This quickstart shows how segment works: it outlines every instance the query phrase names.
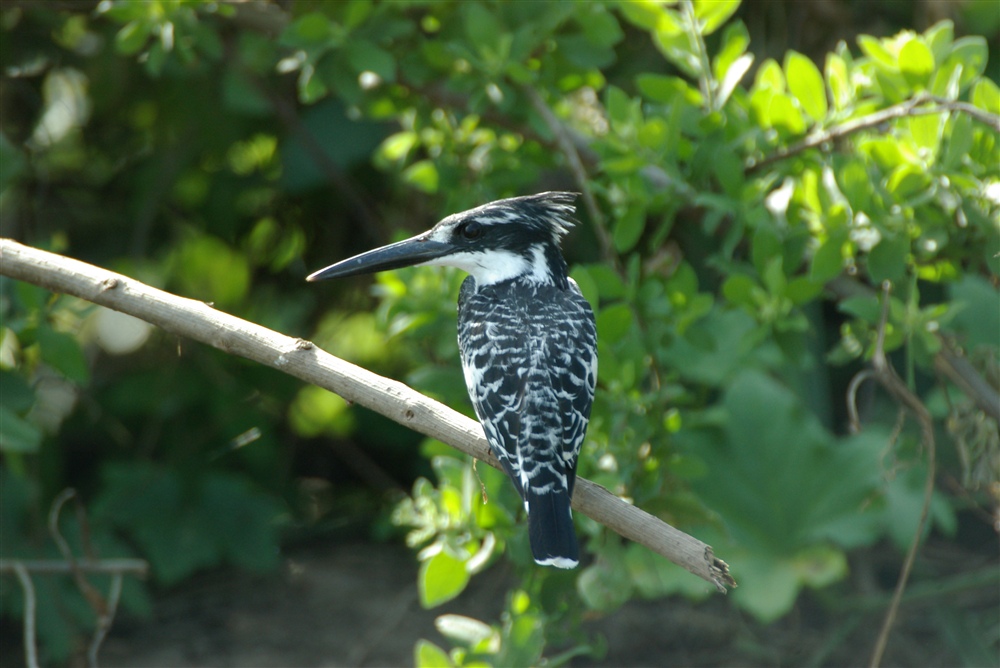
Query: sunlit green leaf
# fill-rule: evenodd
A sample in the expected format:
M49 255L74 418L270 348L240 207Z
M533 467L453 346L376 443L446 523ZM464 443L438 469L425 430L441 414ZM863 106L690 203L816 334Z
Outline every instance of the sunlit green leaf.
M433 193L437 192L439 184L439 174L436 165L430 160L422 160L415 163L402 172L402 179L407 183L426 193Z
M432 608L456 597L464 590L468 583L470 577L464 562L456 559L443 550L428 559L422 562L418 576L418 588L421 604L425 608Z
M739 8L740 0L695 0L694 5L695 16L701 23L703 34L708 35L714 32L726 22Z
M853 89L845 61L835 53L828 53L825 66L826 78L835 109L840 110L848 106L853 98Z
M960 86L963 90L984 74L989 55L987 43L984 37L977 35L961 37L955 41L951 52L945 62L945 67L950 63L962 63L962 72L960 80Z
M890 51L880 39L866 35L860 35L858 38L858 44L862 52L870 58L878 66L882 69L892 72L898 71L899 66L897 56Z
M821 74L817 66L807 57L794 51L790 51L786 54L784 70L789 91L796 97L806 113L816 121L822 121L827 113L826 88Z
M435 618L435 628L444 636L467 647L473 647L494 635L495 631L492 627L485 623L476 619L462 615L446 614Z
M806 128L806 123L801 111L787 94L775 94L771 99L767 112L767 121L770 126L783 129L787 133L791 135L798 135L804 133Z
M971 99L973 104L983 110L996 115L1000 115L1000 89L995 82L988 78L983 78L978 81L974 87L972 92Z
M418 640L414 648L414 664L416 668L453 668L454 664L446 652L434 644L426 640Z
M934 57L930 49L919 38L913 38L906 42L899 51L899 61L900 69L907 81L912 86L921 88L926 86L935 67Z

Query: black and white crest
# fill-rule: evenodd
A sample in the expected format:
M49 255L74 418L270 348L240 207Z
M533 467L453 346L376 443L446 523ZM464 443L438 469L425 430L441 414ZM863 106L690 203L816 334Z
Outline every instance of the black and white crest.
M316 280L417 264L454 266L469 272L459 295L458 336L463 370L469 395L491 448L520 494L528 515L530 544L537 563L570 569L579 563L579 552L570 508L578 457L586 432L596 386L597 364L596 328L592 310L569 275L558 243L573 225L574 193L550 192L501 200L447 217L424 234L343 261L309 276Z

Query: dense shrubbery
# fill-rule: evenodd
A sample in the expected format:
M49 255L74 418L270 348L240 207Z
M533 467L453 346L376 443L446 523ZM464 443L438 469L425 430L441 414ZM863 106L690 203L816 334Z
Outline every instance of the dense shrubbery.
M333 353L397 378L468 412L453 333L458 272L410 269L378 276L373 303L357 283L322 289L299 284L306 270L427 226L445 214L498 198L559 187L579 190L581 225L566 243L574 277L596 310L600 344L599 391L579 473L714 545L740 582L733 601L765 622L788 613L802 587L823 588L846 578L849 551L890 539L904 551L914 538L925 502L931 505L927 530L953 536L959 508L994 505L1000 458L995 415L940 365L957 350L977 379L997 388L1000 180L1000 89L987 75L987 40L956 35L952 21L840 45L816 61L789 49L777 60L760 58L734 2L624 3L331 3L296 6L104 1L92 12L17 4L3 10L2 234L96 262L290 334L308 336ZM280 528L318 527L339 512L382 526L333 475L333 489L315 483L327 473L316 442L356 440L398 480L418 480L391 517L420 551L422 602L441 606L497 558L509 559L523 579L496 624L443 616L440 630L457 644L449 653L424 640L415 649L419 665L527 665L579 652L569 626L586 610L609 611L634 597L707 596L706 584L583 517L577 523L590 564L575 574L539 570L531 563L514 490L501 475L431 441L419 447L431 469L414 456L416 438L325 393L38 289L4 280L0 386L4 557L51 553L35 521L61 487L75 485L87 496L94 539L105 555L137 554L150 560L156 582L173 583L201 568L226 563L263 570L274 565ZM881 350L890 356L906 391L934 417L937 464L956 485L925 498L928 453L915 420L897 418L902 402L868 384L856 397L864 429L850 436L846 396L851 375ZM69 624L92 624L68 587L40 611L39 627L52 658L70 652ZM5 587L3 613L21 614L17 592ZM124 604L146 608L145 593L133 585Z

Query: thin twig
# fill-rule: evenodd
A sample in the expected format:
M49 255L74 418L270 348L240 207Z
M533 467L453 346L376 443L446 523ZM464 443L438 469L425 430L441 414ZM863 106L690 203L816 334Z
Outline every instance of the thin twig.
M124 558L123 559L79 560L72 564L64 560L0 559L0 574L7 573L16 573L19 565L31 573L44 574L72 574L74 569L84 573L107 574L122 573L144 578L148 575L149 565L145 560Z
M134 316L176 334L258 362L328 390L417 431L451 445L462 452L499 468L499 462L491 455L480 424L398 382L380 376L322 351L309 341L289 337L215 309L205 303L180 297L151 287L133 279L73 259L29 247L9 239L0 239L0 274L57 292L72 295ZM572 507L625 537L646 546L716 586L721 591L735 584L725 563L714 556L712 547L617 497L599 485L585 479L577 479Z
M946 375L950 379L975 402L977 406L1000 424L1000 395L997 391L954 346L950 340L938 333L938 338L942 345L941 350L935 355L934 362L935 368ZM871 287L847 276L840 276L827 283L825 287L840 300L859 296L872 297L875 293Z
M917 95L912 98L880 110L826 129L815 131L799 142L765 157L759 161L748 163L745 170L748 175L772 164L811 149L818 148L835 142L858 132L879 127L891 121L906 117L956 112L964 113L1000 133L1000 117L980 109L968 103L943 99L928 95Z
M923 504L913 539L907 553L889 606L886 612L869 664L871 668L876 668L880 665L921 541L928 516L934 489L936 457L932 418L920 399L905 385L888 362L884 347L885 333L888 321L890 284L887 280L883 285L882 306L872 364L874 377L898 402L915 416L920 426L922 435L921 442L928 459L928 472L925 480Z
M19 581L25 597L24 612L23 642L25 650L25 662L28 668L38 668L38 664L35 629L36 613L36 596L32 581L28 571L22 563L15 562L12 569Z
M522 91L553 134L561 151L567 160L568 167L580 191L585 206L592 221L597 239L600 246L601 256L608 261L617 262L617 256L602 213L596 202L582 158L571 136L534 87L522 86Z
M48 529L60 552L70 567L70 571L79 589L99 619L107 611L107 604L100 592L87 580L83 573L77 566L77 560L70 547L59 528L59 518L63 505L70 499L76 497L76 491L69 487L60 493L53 502L50 511L48 521Z
M113 624L121 594L123 583L123 576L121 571L113 574L107 598L107 605L105 613L98 616L98 623L87 652L88 666L92 668L97 668L98 664L97 657L100 647Z
M858 434L861 430L861 422L857 405L857 391L864 382L874 376L874 372L868 368L859 372L851 379L847 391L847 404L849 424L849 429L852 434Z

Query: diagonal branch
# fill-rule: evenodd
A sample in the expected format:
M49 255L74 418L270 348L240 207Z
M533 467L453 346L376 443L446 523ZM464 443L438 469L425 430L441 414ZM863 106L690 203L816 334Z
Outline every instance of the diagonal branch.
M782 148L758 161L747 164L745 172L749 174L775 163L808 150L825 146L861 131L877 128L891 121L906 117L957 112L966 114L975 120L986 125L996 132L1000 132L1000 117L980 109L969 103L945 99L923 94L891 106L828 128L815 131L800 141L786 148Z
M0 274L57 292L68 294L140 318L167 331L258 362L328 390L428 436L442 441L499 469L498 461L490 454L480 424L398 382L380 376L328 354L306 340L289 337L215 309L202 302L180 297L151 287L133 279L69 258L29 247L9 239L0 239ZM601 486L584 479L577 480L572 507L623 536L645 546L709 582L722 592L735 584L724 561L715 557L711 547L614 495Z

